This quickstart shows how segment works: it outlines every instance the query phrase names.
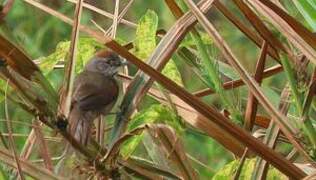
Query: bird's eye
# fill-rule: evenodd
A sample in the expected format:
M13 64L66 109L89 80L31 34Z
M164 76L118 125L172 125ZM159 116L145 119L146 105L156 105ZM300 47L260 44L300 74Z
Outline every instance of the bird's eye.
M103 61L99 61L101 62L98 62L96 66L97 70L102 72L107 70L109 68L109 64Z
M118 60L114 59L111 59L108 61L111 66L120 66L120 62Z

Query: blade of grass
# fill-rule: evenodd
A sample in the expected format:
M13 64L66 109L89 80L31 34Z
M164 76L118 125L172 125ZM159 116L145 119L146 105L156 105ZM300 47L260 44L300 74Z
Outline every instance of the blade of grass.
M239 163L237 170L234 176L234 180L239 180L242 170L245 164L246 159L248 151L248 148L246 148L243 155L240 160Z
M303 105L302 94L299 93L298 84L297 80L295 78L295 71L291 66L289 62L286 57L281 55L281 62L284 68L284 70L286 74L289 81L289 83L295 103L298 114L300 118L303 117ZM303 131L306 135L314 149L316 149L316 132L314 128L310 119L305 116L304 120L302 125Z
M193 27L191 30L190 34L194 41L197 47L199 53L198 53L202 61L202 66L205 67L207 75L211 81L210 83L207 79L206 81L208 85L209 86L215 90L215 91L219 96L225 108L226 108L231 112L233 120L237 121L235 122L240 122L241 120L239 116L239 111L235 107L233 103L229 100L229 96L223 89L222 83L216 65L215 58L207 51L207 47L204 44L198 31ZM180 18L183 14L182 10L177 5L174 0L165 0L170 9L173 13L176 18Z
M265 70L263 74L263 78L267 78L279 73L283 71L283 70L282 66L278 65L277 65L275 66L274 66ZM246 84L240 79L236 80L230 81L224 83L223 86L225 90L227 90L237 88ZM194 93L195 96L200 97L206 96L215 93L215 92L210 89L203 89L205 90L200 90Z
M316 6L314 6L307 1L293 1L294 4L306 20L314 32L316 31L316 23L315 18L316 20L316 15L315 10L316 12Z

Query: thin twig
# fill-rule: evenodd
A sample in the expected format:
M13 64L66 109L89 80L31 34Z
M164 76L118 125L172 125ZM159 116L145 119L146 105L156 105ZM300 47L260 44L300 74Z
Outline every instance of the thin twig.
M132 4L134 0L130 0L127 5L126 5L122 11L119 15L117 20L117 24L118 24L122 21L124 16L127 12L129 8ZM107 30L106 35L109 35L109 31L110 33L111 31L113 28L113 27L114 24Z
M114 15L103 10L93 6L89 4L84 2L83 4L83 8L84 7L97 13L106 17L110 19L113 19ZM131 27L136 28L137 26L138 25L134 23L124 19L121 19L123 20L119 22L123 22L121 23L125 24ZM75 3L78 1L76 0L67 0L68 2Z
M119 22L118 20L119 16L118 18L119 14L119 8L120 0L115 0L115 6L114 15L112 27L112 34L111 36L114 40L116 36L117 27Z
M37 139L40 146L40 151L41 155L44 160L44 163L47 169L51 171L53 171L53 166L49 152L47 144L44 138L44 136L42 132L41 127L38 121L38 119L35 119L34 122L35 127L34 128L36 136L36 140Z
M14 156L14 158L16 162L18 173L19 178L20 180L24 180L25 179L23 173L22 174L22 169L20 164L19 159L14 142L14 139L12 135L12 125L9 116L8 109L7 98L7 94L6 92L5 94L5 114L7 121L7 128L9 135L9 140L10 148L12 149ZM6 91L7 93L7 91L9 80L8 79L6 87Z
M7 14L8 14L12 7L14 3L14 0L8 0L2 9L2 11L0 13L0 20L3 20Z
M66 65L65 71L65 75L63 85L64 95L65 95L62 100L59 109L61 110L60 114L67 118L68 118L70 111L72 95L73 87L75 72L75 68L77 53L77 48L79 33L80 20L81 18L82 6L83 0L79 0L76 6L75 13L75 17L72 32L71 39L71 43L69 51L68 62Z

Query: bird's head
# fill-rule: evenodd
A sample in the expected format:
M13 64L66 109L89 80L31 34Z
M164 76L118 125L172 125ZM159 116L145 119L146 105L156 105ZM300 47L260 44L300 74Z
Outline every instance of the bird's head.
M98 72L103 74L107 76L113 76L118 73L119 68L127 64L126 60L124 59L123 59L114 52L110 51L105 52L107 53L102 54L102 56L99 54L98 54L89 61L86 65L84 70L87 71L94 72Z

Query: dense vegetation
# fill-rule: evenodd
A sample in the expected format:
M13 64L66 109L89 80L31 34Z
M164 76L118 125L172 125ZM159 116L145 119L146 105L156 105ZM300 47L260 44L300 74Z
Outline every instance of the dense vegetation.
M285 179L287 175L295 180L309 175L311 180L314 176L316 149L315 110L316 44L316 4L313 0L292 1L236 0L202 0L198 2L200 11L192 0L120 0L87 1L61 0L36 1L32 0L2 1L0 48L0 179L30 178L39 179L85 178L158 179L164 177L170 179L265 179ZM64 111L59 96L60 88L72 83L71 78L80 73L88 60L97 52L106 48L111 49L130 62L128 68L122 71L117 78L120 83L120 97L110 115L96 120L94 130L91 134L94 140L86 147L76 143L66 129L67 118L62 116ZM77 152L69 156L63 155L67 143ZM75 62L75 70L71 74L70 62Z

